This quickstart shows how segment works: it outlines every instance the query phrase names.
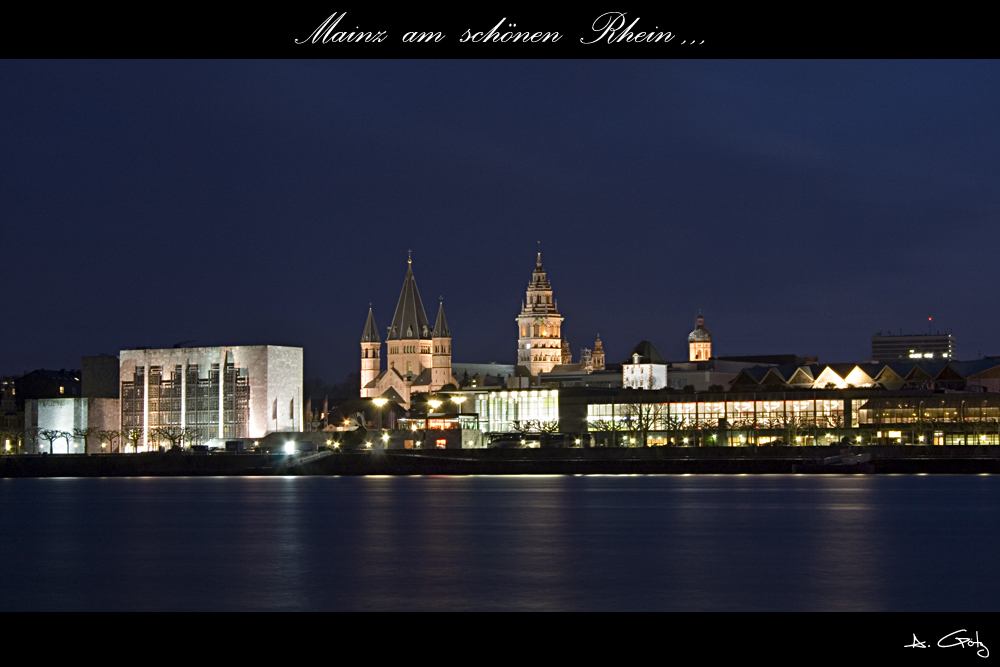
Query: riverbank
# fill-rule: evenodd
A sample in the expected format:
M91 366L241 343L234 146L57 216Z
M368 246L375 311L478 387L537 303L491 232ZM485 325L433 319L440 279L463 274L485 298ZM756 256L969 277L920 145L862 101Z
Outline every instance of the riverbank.
M9 455L0 457L0 477L89 477L315 475L433 475L642 474L779 474L804 473L929 474L969 474L1000 473L1000 447L976 446L870 447L845 448L833 447L722 447L555 449L514 449L338 451L291 455L248 453L153 453L90 455Z

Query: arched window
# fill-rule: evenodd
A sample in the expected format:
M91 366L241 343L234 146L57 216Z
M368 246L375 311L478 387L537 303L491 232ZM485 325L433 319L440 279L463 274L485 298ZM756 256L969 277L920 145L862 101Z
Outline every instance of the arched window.
M547 336L547 328L544 326L542 326L541 330L541 334L543 337Z
M536 338L539 334L539 325L534 323L533 328L533 334Z

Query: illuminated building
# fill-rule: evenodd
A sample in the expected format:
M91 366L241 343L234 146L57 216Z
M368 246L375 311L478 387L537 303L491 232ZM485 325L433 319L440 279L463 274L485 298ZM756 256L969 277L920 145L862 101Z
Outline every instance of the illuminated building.
M696 328L688 335L689 351L689 361L701 361L711 359L711 354L712 338L711 333L704 327L704 318L700 312L696 321Z
M622 387L649 390L661 389L667 386L667 364L650 341L642 341L631 352L628 359L622 366Z
M459 386L451 372L451 335L441 302L433 329L429 324L412 271L412 260L408 259L407 271L392 323L388 327L386 340L388 368L381 369L381 344L371 308L361 337L361 372L362 378L361 397L368 398L385 395L409 409L411 394L436 391L447 385Z
M303 431L303 348L261 345L249 346L124 350L120 352L121 429L139 428L143 430L142 446L149 447L153 445L153 432L158 428L190 428L197 434L196 441L205 442L215 439L258 438L274 431Z
M563 363L563 348L561 340L561 324L564 318L559 315L551 285L542 266L541 254L539 251L531 281L528 286L525 300L522 304L521 312L516 319L519 330L517 365L525 367L532 376L552 371L554 367Z
M878 362L890 362L923 360L948 361L954 359L954 340L951 334L938 334L892 335L891 333L884 335L880 332L871 338L872 360Z

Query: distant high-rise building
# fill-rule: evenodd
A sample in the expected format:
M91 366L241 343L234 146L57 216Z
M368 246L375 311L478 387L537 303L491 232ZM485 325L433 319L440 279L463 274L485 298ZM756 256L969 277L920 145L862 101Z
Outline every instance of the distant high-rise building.
M942 361L954 361L954 340L951 334L924 334L902 335L883 334L880 332L871 338L872 360L885 363L899 361L933 360Z

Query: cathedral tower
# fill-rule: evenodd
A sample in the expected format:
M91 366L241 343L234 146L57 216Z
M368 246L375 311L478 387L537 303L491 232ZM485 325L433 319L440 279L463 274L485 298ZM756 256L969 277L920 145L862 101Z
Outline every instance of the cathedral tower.
M361 340L361 397L372 397L376 395L374 388L365 390L365 386L379 375L380 370L380 351L381 345L374 319L371 306Z
M451 367L451 341L450 332L444 313L442 300L439 305L439 309L434 327L432 331L433 357L431 384L437 387L453 382Z
M598 334L594 344L594 347L592 353L592 360L593 370L597 371L601 371L605 370L605 356L602 344Z
M704 318L700 312L696 321L696 328L688 335L689 349L689 361L703 361L711 358L711 351L712 337L710 333L704 326Z
M528 286L526 295L527 301L522 303L522 310L516 320L519 330L517 365L524 367L533 375L551 371L553 367L562 362L561 325L563 318L558 314L557 305L552 296L552 289L542 265L539 251L531 282Z
M432 367L432 335L412 270L412 259L408 259L407 272L392 323L388 328L387 343L387 353L389 368L394 369L404 378L412 378L420 375L422 371Z

